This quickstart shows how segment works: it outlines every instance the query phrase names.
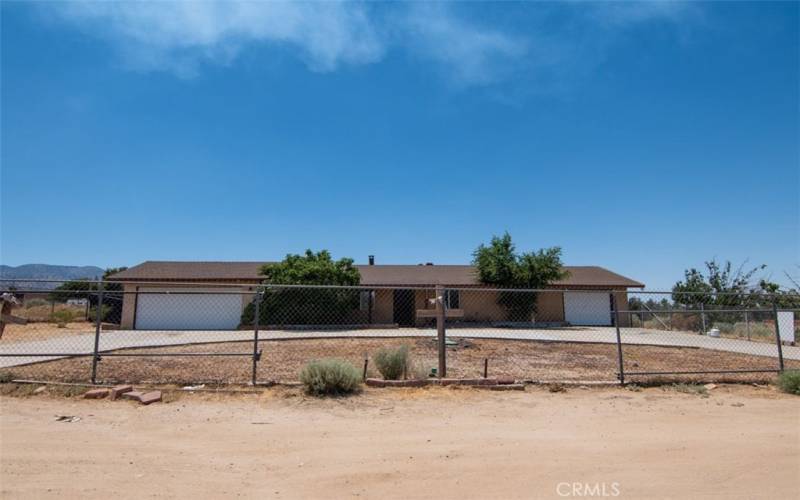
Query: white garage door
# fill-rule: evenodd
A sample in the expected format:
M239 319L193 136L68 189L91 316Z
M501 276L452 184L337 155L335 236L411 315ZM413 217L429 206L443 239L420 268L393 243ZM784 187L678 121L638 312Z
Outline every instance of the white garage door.
M137 299L135 328L142 330L185 330L189 329L210 330L223 330L236 329L240 322L242 311L242 295L237 293L179 293L189 291L196 292L201 290L182 290L168 293L139 293Z
M564 297L565 320L573 325L611 325L611 311L610 294L603 292L565 292Z

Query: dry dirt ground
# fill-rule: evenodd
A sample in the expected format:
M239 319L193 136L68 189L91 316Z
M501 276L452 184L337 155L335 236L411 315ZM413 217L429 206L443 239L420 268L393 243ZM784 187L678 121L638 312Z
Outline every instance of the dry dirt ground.
M343 399L310 399L294 389L275 388L251 395L190 394L169 395L170 402L143 407L127 401L92 401L43 393L26 397L0 396L0 481L4 498L434 498L438 499L535 498L576 498L578 492L622 498L790 499L800 491L800 398L777 393L773 387L719 386L706 396L661 388L639 390L577 388L554 394L543 388L530 388L525 392L499 393L468 389L368 389L359 396ZM56 422L55 415L79 415L79 422Z
M498 339L470 339L460 341L458 345L448 348L448 376L461 378L482 376L487 359L489 377L509 376L522 380L549 381L615 381L618 368L616 345L609 344L575 343ZM245 383L251 380L253 346L251 342L228 342L223 343L144 349L127 349L119 352L131 353L240 353L246 355L237 357L104 357L98 366L98 380L113 383L174 383L195 384L201 382L229 384ZM302 367L311 360L328 357L345 359L361 370L366 356L371 358L380 348L409 345L418 376L426 377L431 368L437 366L437 352L435 338L343 338L326 339L263 341L258 345L263 352L258 368L258 381L297 382ZM752 369L776 369L778 362L773 358L693 348L625 345L624 349L625 371L683 371ZM86 383L91 376L91 358L84 357L51 361L8 369L15 378ZM692 376L699 381L769 381L775 377L774 373L710 374ZM800 368L800 361L786 360L786 368ZM371 359L368 368L370 375L378 376ZM686 381L690 377L672 377ZM631 380L643 382L643 376Z

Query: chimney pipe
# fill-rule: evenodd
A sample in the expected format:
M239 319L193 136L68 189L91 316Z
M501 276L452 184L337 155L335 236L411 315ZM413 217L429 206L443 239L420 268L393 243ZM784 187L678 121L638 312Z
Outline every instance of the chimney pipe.
M375 259L374 255L369 255L368 257L369 265L374 265L375 261Z

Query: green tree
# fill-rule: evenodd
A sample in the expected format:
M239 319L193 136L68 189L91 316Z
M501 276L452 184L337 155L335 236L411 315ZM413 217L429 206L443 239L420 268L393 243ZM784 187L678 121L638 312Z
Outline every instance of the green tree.
M768 307L775 303L779 309L800 309L800 290L782 288L779 284L765 280L760 280L759 285L760 291L767 295L761 300L762 304L758 304L764 307Z
M334 287L339 286L357 286L360 282L360 275L351 258L344 258L334 261L328 251L314 252L308 249L304 255L289 254L282 262L263 265L261 269L265 284L276 285L326 285L332 288L317 288L267 287L260 304L260 324L288 324L308 325L315 324L343 324L353 320L353 315L358 311L360 290ZM255 314L255 306L253 302L244 309L241 321L243 325L252 325Z
M502 237L493 236L488 245L481 244L473 253L473 265L477 267L478 278L482 283L502 288L541 289L553 282L564 278L569 275L561 263L561 248L554 247L518 254L510 234L506 232ZM498 295L498 303L507 309L510 321L530 321L532 313L536 311L537 294L533 292L502 291Z
M761 265L746 270L746 262L734 269L730 261L721 264L713 259L706 262L706 274L694 268L686 269L684 280L678 282L673 286L672 295L675 303L697 308L702 304L716 306L742 306L749 305L753 297L753 276L767 266Z

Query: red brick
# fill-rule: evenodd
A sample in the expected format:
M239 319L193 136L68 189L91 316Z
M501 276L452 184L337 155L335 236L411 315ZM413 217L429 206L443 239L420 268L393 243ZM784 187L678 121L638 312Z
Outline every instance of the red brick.
M94 389L88 391L84 394L84 398L91 399L100 399L104 398L109 394L109 390L104 388Z
M515 383L515 379L512 377L500 377L497 379L497 383L501 385L510 385Z
M506 385L501 385L487 386L486 388L490 390L503 391L517 390L524 391L526 386L523 384L504 384Z
M476 386L486 386L497 385L497 380L492 378L477 378L473 379L461 379L461 385Z
M127 393L133 391L133 387L130 385L119 385L112 388L109 395L111 400L115 400L121 396L122 394Z
M440 378L442 379L438 379L438 383L443 386L453 385L457 385L461 384L459 379L449 378Z
M426 386L430 384L430 381L426 379L412 379L410 380L405 380L404 386L407 387L422 387Z
M143 395L143 393L139 391L131 391L129 392L123 393L121 396L122 399L126 399L131 400L140 401L140 399Z
M366 385L372 387L385 387L385 381L381 379L371 378L367 378L365 381Z
M161 391L153 391L144 394L139 398L140 402L145 405L148 405L152 403L162 401L162 396Z

